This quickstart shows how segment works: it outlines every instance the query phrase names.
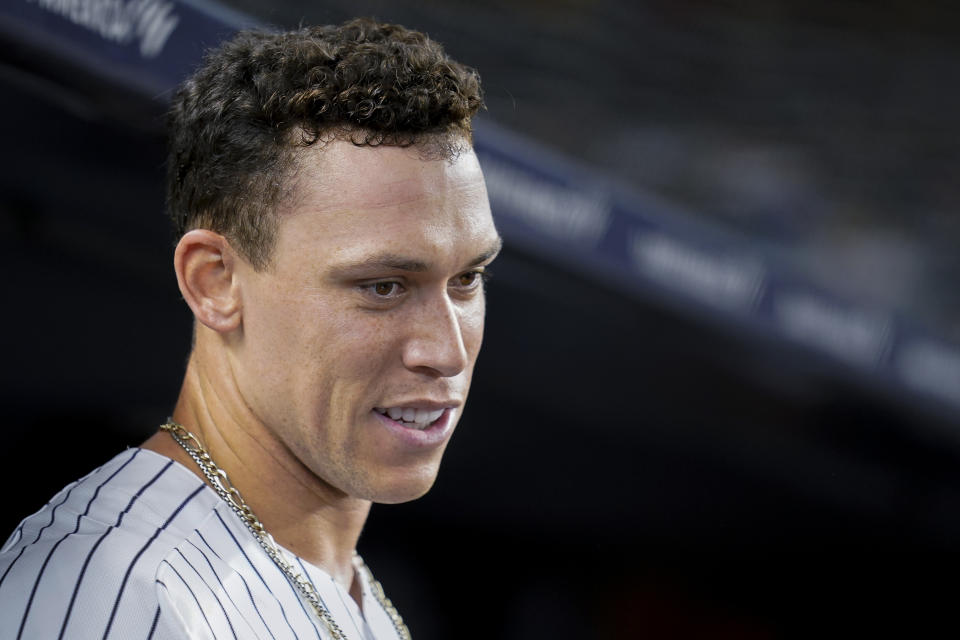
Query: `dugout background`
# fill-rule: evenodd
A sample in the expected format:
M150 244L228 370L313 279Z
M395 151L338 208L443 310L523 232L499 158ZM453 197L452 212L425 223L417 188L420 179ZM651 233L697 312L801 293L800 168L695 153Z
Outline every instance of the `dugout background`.
M375 508L360 547L419 640L435 638L777 638L898 629L915 633L945 617L951 604L952 557L960 548L960 363L957 354L958 133L956 12L949 3L863 3L389 2L263 3L237 0L229 4L260 20L288 26L370 14L427 31L483 75L488 101L477 142L516 161L515 172L588 194L596 184L638 206L621 217L657 225L673 243L757 257L767 268L764 292L799 286L833 305L890 321L874 359L858 361L840 343L786 330L763 305L733 311L670 282L702 283L681 268L666 284L609 259L603 245L568 251L529 219L493 205L508 243L489 289L488 329L469 405L433 492L414 504ZM2 477L7 531L67 482L148 435L173 405L189 345L191 319L176 290L163 199L162 85L166 75L133 77L79 55L87 30L43 8L52 3L17 1L2 9L0 80L0 263L3 267L0 388L5 414ZM201 49L248 19L204 3L178 3L177 57L162 72L189 68ZM904 378L897 357L919 340L934 350L912 378Z

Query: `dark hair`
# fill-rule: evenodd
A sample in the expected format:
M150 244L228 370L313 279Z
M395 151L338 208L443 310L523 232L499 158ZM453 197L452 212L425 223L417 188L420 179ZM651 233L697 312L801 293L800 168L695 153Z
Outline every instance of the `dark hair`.
M346 139L358 145L420 146L450 158L471 136L470 119L483 104L477 72L450 59L440 45L418 31L361 18L336 26L309 27L289 32L243 31L208 54L202 66L180 86L173 99L168 121L170 139L167 194L168 208L178 238L192 228L207 228L221 233L258 269L269 264L277 226L276 205L288 190L297 160L297 149L335 139Z

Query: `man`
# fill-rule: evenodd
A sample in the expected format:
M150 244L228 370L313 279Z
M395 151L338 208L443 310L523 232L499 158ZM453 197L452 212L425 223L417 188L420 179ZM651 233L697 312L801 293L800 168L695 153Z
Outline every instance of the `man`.
M442 453L463 410L484 324L483 272L499 250L481 172L471 146L470 119L482 104L476 73L448 59L438 44L402 27L358 20L336 27L311 28L285 34L242 33L212 53L172 101L168 204L179 234L173 262L182 296L196 317L194 344L172 420L139 448L127 451L64 490L14 532L0 555L0 638L409 638L401 618L354 552L372 501L394 503L418 498L433 485Z

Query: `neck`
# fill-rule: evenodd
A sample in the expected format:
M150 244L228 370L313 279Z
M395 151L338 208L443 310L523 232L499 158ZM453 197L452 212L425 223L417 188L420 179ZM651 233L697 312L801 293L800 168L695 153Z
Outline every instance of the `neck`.
M331 486L301 463L290 449L265 425L255 418L237 390L219 383L233 378L204 358L203 352L196 348L189 361L183 386L172 418L197 437L218 467L224 470L232 483L278 544L329 573L346 589L355 591L352 559L360 533L369 512L370 502L349 496ZM144 447L176 460L205 480L203 474L192 459L167 433L159 432L145 442Z

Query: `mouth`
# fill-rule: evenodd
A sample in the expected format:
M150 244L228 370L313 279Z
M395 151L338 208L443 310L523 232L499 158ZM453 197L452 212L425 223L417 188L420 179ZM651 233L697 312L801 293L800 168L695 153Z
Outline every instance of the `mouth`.
M394 407L380 408L378 407L373 409L378 413L387 417L405 427L421 431L428 428L439 420L447 410L447 408L432 409L419 407Z

